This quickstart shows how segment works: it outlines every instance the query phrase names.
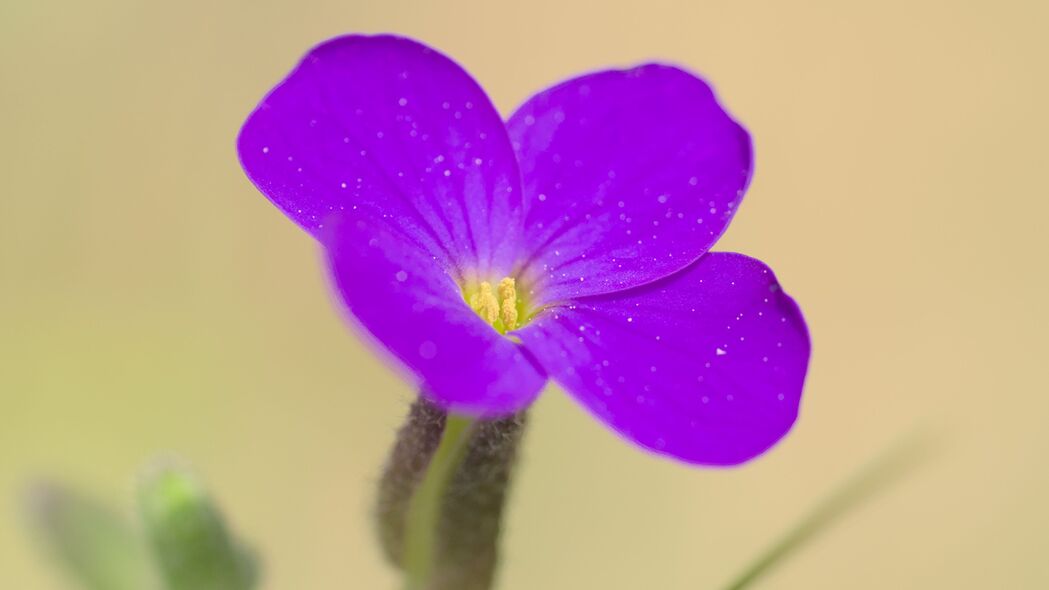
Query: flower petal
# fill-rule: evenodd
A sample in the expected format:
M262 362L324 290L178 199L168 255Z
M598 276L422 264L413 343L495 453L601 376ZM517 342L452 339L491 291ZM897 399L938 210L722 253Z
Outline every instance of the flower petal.
M648 64L628 71L605 71L570 80L534 96L511 117L508 126L522 171L526 203L526 239L534 254L522 275L539 303L617 291L651 282L688 266L710 248L726 228L740 202L751 174L751 145L747 132L727 115L705 82L678 68Z
M627 292L583 298L542 312L528 327L516 333L554 379L587 408L624 437L648 449L690 463L710 465L736 465L761 454L787 433L796 418L810 351L806 325L795 302L781 290L772 272L761 262L738 254L711 253L681 272L666 279Z
M418 234L427 249L463 276L506 276L519 249L522 203L516 160L500 116L477 83L458 65L434 50L411 40L389 36L343 36L317 46L259 105L245 123L237 143L243 169L261 191L296 222L315 235L329 216L341 210L366 209Z
M530 404L546 382L546 377L525 355L520 345L499 334L466 305L460 290L451 274L415 241L395 226L354 213L333 221L321 237L326 246L332 274L338 293L361 325L411 372L427 397L444 408L473 415L492 416L512 413Z

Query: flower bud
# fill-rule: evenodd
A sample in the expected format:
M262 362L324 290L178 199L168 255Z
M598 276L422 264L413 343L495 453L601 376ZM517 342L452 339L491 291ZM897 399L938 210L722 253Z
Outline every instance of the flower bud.
M144 478L139 488L139 509L145 530L168 590L248 590L254 587L257 578L255 560L230 536L220 513L207 493L196 479L184 471L169 465L154 470Z

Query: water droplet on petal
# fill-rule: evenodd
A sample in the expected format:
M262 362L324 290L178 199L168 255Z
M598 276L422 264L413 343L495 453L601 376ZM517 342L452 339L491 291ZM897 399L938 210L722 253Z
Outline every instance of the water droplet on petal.
M422 343L419 347L419 354L421 358L428 360L435 358L437 354L437 347L435 343L431 341L427 340Z

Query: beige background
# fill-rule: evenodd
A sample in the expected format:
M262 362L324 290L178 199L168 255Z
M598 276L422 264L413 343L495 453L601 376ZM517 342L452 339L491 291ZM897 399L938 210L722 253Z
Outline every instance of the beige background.
M339 323L311 241L254 192L237 165L232 142L244 116L310 45L337 33L392 31L417 37L453 55L477 77L505 113L532 92L579 71L652 59L672 60L704 73L755 138L758 170L746 202L721 246L768 260L807 313L816 348L801 419L787 440L763 459L730 472L693 470L648 456L614 438L552 387L536 406L509 518L501 588L699 589L721 584L858 466L916 428L932 431L945 449L936 461L843 521L763 582L762 588L1049 588L1049 515L1046 276L1049 11L1045 2L561 2L182 1L178 2L3 0L0 11L0 589L49 589L62 587L24 537L17 513L16 490L34 474L57 474L127 506L133 473L157 451L175 450L197 464L240 529L266 554L268 589L395 588L397 582L372 543L369 515L373 482L412 391Z

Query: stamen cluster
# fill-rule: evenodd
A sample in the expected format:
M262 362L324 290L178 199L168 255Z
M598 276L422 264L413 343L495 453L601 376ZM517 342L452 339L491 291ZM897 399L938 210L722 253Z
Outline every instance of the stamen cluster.
M518 328L519 313L515 279L508 277L502 279L498 285L497 292L493 290L492 283L483 280L479 285L477 290L470 295L468 301L472 309L477 312L479 316L503 334Z

